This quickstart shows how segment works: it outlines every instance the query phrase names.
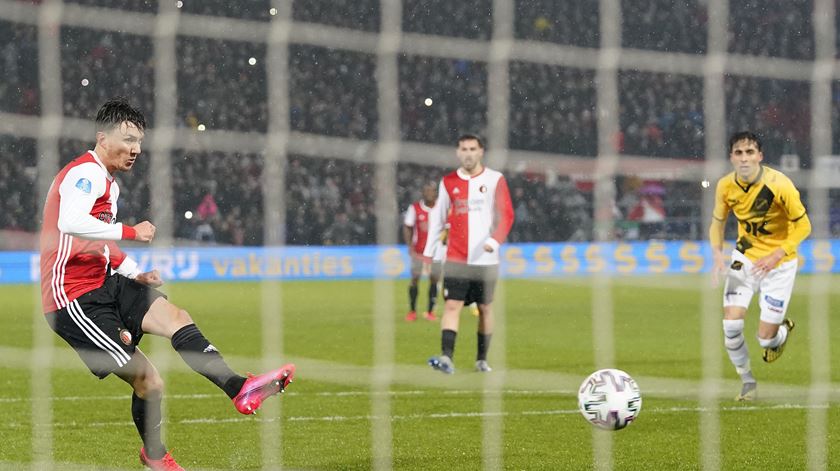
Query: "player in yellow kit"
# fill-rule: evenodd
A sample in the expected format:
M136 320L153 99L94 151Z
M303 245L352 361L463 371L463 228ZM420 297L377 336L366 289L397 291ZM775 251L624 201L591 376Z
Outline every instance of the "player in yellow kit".
M748 352L743 333L745 316L754 293L759 292L760 319L758 331L758 342L764 350L762 359L766 362L773 362L782 355L789 335L796 324L785 316L790 299L798 264L797 247L810 234L811 225L797 189L789 178L777 170L761 165L763 155L759 138L751 132L738 132L731 137L729 142L730 160L735 170L719 180L716 187L714 211L709 233L714 261L712 274L715 284L720 274L726 274L723 300L724 312L723 328L725 337L724 342L731 361L742 380L742 390L735 399L741 401L756 399L756 381L751 372ZM725 222L731 211L738 220L738 239L727 264L726 256L722 251Z

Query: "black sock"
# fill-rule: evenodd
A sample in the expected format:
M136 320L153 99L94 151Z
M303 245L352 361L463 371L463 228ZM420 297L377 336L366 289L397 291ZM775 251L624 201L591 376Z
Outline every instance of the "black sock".
M477 360L484 360L486 361L491 339L492 334L483 334L479 332L477 334Z
M220 388L231 398L235 397L239 392L246 378L238 375L230 369L216 348L204 337L195 324L190 324L177 331L172 337L171 342L173 347L193 370L204 376Z
M159 396L155 399L142 399L133 393L131 407L133 420L140 435L146 452L149 458L156 459L161 459L166 453L165 447L162 443L160 430L161 424L161 401Z
M418 286L416 285L410 285L409 290L410 310L412 311L416 311L416 302L418 295Z
M429 292L429 307L428 312L433 312L436 303L437 289L437 283L430 283Z
M441 331L441 336L442 354L452 359L454 354L454 349L457 332L453 330L445 329Z

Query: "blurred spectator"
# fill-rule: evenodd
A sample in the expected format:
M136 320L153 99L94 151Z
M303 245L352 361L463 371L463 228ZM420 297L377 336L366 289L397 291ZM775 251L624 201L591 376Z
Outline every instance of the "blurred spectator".
M37 28L29 25L0 21L0 78L0 111L31 115L40 113Z
M179 37L177 42L178 72L178 114L186 126L193 127L203 123L207 129L255 132L265 132L267 128L267 95L265 65L266 44L188 37Z
M293 45L290 50L290 124L292 129L312 133L363 139L375 139L377 126L377 94L375 70L375 57L367 54L314 47Z
M292 3L293 20L309 22L373 32L379 31L381 22L379 8L380 0L299 0Z
M703 86L702 78L669 74L657 74L633 71L619 73L620 105L621 109L620 124L623 135L623 153L650 156L703 159L704 155Z
M782 154L798 154L802 167L810 167L810 88L808 82L802 82L734 76L727 76L725 80L725 91L728 134L745 130L752 130L758 133L762 139L765 162L772 165L778 165Z
M695 54L704 54L707 46L707 17L706 2L699 0L685 0L676 2L669 0L622 0L622 47Z
M175 209L176 236L236 245L261 245L263 238L262 172L264 159L260 155L235 153L178 151L173 154L172 178ZM182 216L189 210L195 216L191 219ZM205 224L209 224L209 231Z
M516 38L551 42L566 45L593 48L598 48L600 40L599 31L599 2L595 1L515 0L515 6L514 33Z
M459 135L465 132L484 134L487 120L487 73L485 64L461 59L443 59L419 56L402 55L399 60L399 76L401 115L401 132L403 139L451 145Z
M36 155L36 142L31 139L17 138L6 135L0 135L0 195L4 195L0 200L0 229L6 230L35 232L42 217L37 211L36 192L32 190L37 187L36 182L37 172L36 161L29 157Z
M405 0L403 4L403 14L402 29L406 32L484 40L488 40L492 35L493 16L492 7L492 0Z
M375 193L371 187L374 175L372 165L339 160L298 156L290 156L286 174L287 243L291 245L349 244L371 244L376 242L376 221L372 211Z
M595 156L597 147L596 99L594 72L590 71L523 62L512 62L510 66L510 96L509 147L518 149L577 155Z
M149 128L154 127L154 72L152 40L148 37L120 33L63 26L61 30L61 56L62 74L61 81L65 115L90 120L94 118L99 107L107 100L116 96L123 96L144 112Z
M185 0L181 9L182 13L187 13L212 16L218 16L249 20L269 21L271 17L270 12L271 4L270 0L252 0L242 1L214 0Z
M729 5L729 25L730 29L729 44L729 51L734 53L763 56L772 56L791 59L810 60L814 59L814 34L812 24L813 0L730 0Z

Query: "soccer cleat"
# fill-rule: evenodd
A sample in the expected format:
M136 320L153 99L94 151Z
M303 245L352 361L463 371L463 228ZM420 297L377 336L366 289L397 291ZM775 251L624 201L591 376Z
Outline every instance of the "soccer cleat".
M174 459L168 451L161 459L154 460L147 455L144 446L140 451L140 460L143 465L154 471L184 471L184 468L179 465Z
M255 414L257 410L265 399L275 394L283 392L288 385L293 380L295 369L295 364L286 364L280 368L257 376L249 374L239 393L232 400L236 409L241 413L246 415Z
M429 321L435 321L438 319L433 311L429 311L424 314L424 318Z
M407 313L405 317L405 321L410 322L415 322L417 318L417 312L412 310Z
M493 368L491 368L486 360L477 360L475 364L475 371L480 372L491 372Z
M735 401L752 401L756 399L757 395L757 384L754 382L749 382L747 383L743 383L741 392L735 397Z
M428 364L434 369L446 374L453 374L455 370L453 362L447 355L442 355L438 357L433 357L428 360Z
M781 356L784 351L786 344L790 337L790 334L794 328L795 324L793 320L785 318L783 322L787 329L788 334L784 342L776 347L772 348L766 348L764 349L762 357L765 362L770 363L775 361Z

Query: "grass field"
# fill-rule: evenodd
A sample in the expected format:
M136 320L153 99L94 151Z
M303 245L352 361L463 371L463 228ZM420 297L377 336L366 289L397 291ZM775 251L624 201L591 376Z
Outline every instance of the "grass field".
M372 387L374 348L374 284L368 281L282 283L282 359L262 359L261 284L180 284L167 287L171 299L191 313L207 336L239 371L259 371L266 365L294 361L299 369L296 380L279 402L273 399L256 418L237 415L226 397L205 379L188 370L166 342L145 337L141 345L156 362L168 363L165 430L167 446L186 469L259 469L264 466L297 469L370 469L375 455L372 445L376 406L389 403L393 469L482 469L484 424L501 423L501 464L504 469L593 469L593 443L610 432L597 432L577 413L576 388L594 368L591 280L579 278L551 280L507 280L503 289L506 314L505 349L491 349L491 364L502 367L490 374L502 379L500 410L487 413L487 402L497 397L487 391L492 377L470 371L475 353L475 319L465 311L455 354L457 373L449 377L426 368L425 359L439 351L439 325L423 321L404 324L405 282L394 283L395 346L393 380L387 392ZM700 469L700 424L705 410L697 399L701 384L701 276L688 276L619 278L613 280L615 366L632 374L642 389L644 403L638 420L626 429L612 434L612 469L643 470ZM51 397L52 409L48 412L55 469L141 469L136 456L140 442L130 418L129 388L115 377L100 381L86 371L78 357L55 336L54 368L48 373L52 390L33 395L29 355L36 329L49 329L37 319L35 286L0 286L0 355L0 468L23 469L48 450L33 450L45 433L33 426L34 395ZM831 372L831 399L829 403L809 404L810 367L808 303L811 278L800 276L789 312L799 323L783 358L771 365L763 364L754 334L758 315L753 306L746 333L762 399L746 406L731 400L739 386L721 344L716 345L722 367L721 396L712 403L719 418L720 462L721 469L807 469L807 418L810 412L827 409L827 468L840 469L838 368ZM835 277L830 298L831 326L837 325L840 287ZM279 434L267 440L279 448L262 450L261 431ZM840 329L830 328L830 343L837 346ZM835 348L825 363L838 364L840 352Z

